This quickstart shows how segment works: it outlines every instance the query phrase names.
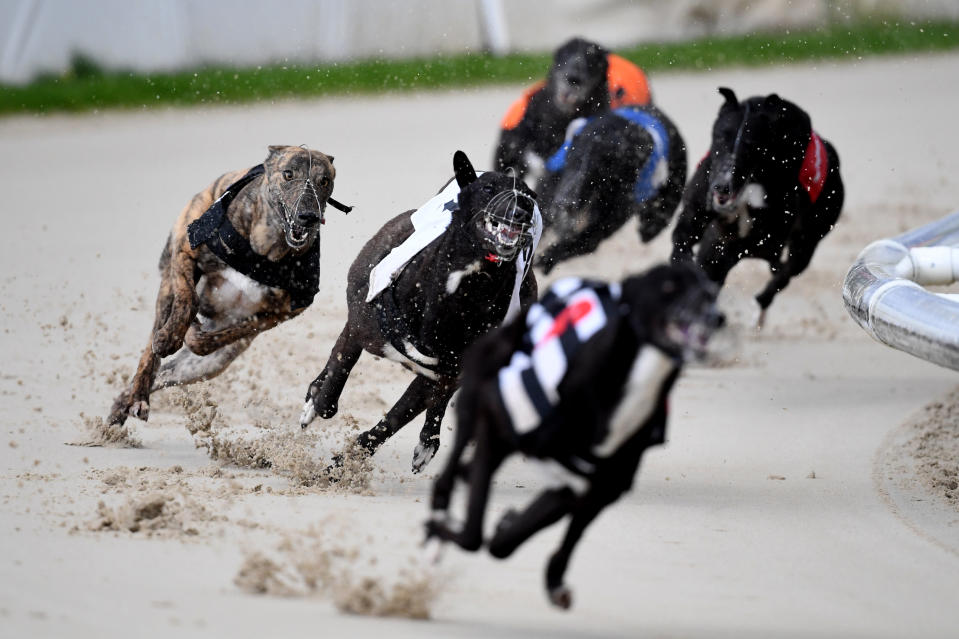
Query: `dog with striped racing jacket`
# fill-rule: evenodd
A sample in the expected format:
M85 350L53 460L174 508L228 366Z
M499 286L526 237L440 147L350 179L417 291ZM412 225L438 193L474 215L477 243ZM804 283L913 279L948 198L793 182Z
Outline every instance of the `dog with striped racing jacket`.
M435 481L432 497L433 516L427 523L427 540L451 541L468 551L480 549L492 476L506 457L516 452L544 462L564 478L558 485L544 490L521 512L507 511L487 545L493 557L506 558L537 531L571 516L565 539L546 565L546 588L551 602L564 609L572 605L571 591L564 585L564 575L573 550L590 522L631 487L645 449L664 442L667 416L667 397L686 360L703 355L708 338L724 319L715 306L716 287L694 264L661 265L616 284L572 278L559 279L525 315L479 339L465 356L454 443L447 465ZM469 483L466 520L460 529L449 525L446 514L457 477ZM472 460L464 462L462 456L469 442L476 442Z
M755 298L760 310L757 325L762 326L766 311L777 294L806 269L819 242L830 232L839 216L845 196L838 155L831 142L820 137L812 127L810 117L803 109L773 93L740 101L732 90L723 86L719 90L725 100L714 123L710 150L699 164L684 193L683 204L672 238L672 261L694 259L712 280L722 286L730 270L743 258L761 258L768 263L773 277Z

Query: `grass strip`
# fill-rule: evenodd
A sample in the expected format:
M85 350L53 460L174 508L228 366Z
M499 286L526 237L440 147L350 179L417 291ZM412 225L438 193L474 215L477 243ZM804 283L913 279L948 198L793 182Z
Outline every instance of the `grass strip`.
M69 71L59 75L47 74L24 86L0 85L0 115L164 106L217 105L338 95L349 95L529 82L543 77L551 61L551 54L512 54L501 58L477 53L406 60L365 60L345 63L278 65L249 68L210 67L184 72L146 74L122 71L108 71L81 55L76 56ZM886 20L846 24L808 30L705 38L683 42L647 43L616 51L650 72L712 69L734 66L756 66L912 52L938 51L959 48L959 22L914 22Z

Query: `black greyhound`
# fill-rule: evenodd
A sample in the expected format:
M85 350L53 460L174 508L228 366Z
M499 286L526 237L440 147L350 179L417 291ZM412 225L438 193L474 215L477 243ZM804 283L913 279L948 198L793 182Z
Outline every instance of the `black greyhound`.
M611 53L599 44L579 38L573 38L557 48L545 82L537 83L512 104L502 121L499 140L494 155L494 167L501 171L512 169L531 184L538 184L543 162L561 146L568 126L575 118L590 116L607 109L625 104L648 104L650 100L647 78L642 70L623 58Z
M540 199L550 242L544 241L545 248L540 252L537 263L547 273L560 261L591 252L633 216L638 217L640 240L645 243L653 239L670 223L683 195L687 171L686 145L677 128L668 117L655 107L627 106L603 113L586 121L578 132L572 132L564 146L548 160Z
M631 487L644 450L664 441L667 415L667 397L686 359L703 354L708 337L723 321L715 306L715 287L694 264L663 265L613 284L569 278L558 280L529 312L478 340L467 352L458 402L455 440L447 465L434 484L432 499L433 516L427 524L427 539L449 540L472 552L482 546L484 519L492 476L505 457L517 452L549 462L565 475L560 485L543 491L523 512L507 511L487 545L494 557L505 558L532 535L569 514L571 518L564 540L549 561L545 575L547 592L553 604L568 609L573 599L563 580L573 549L592 520ZM445 520L456 478L461 477L470 484L466 520L460 530L453 530ZM462 457L469 442L476 442L472 460L464 464Z
M456 151L453 160L455 178L420 210L404 212L385 224L362 249L349 270L347 288L348 318L326 365L309 387L300 426L305 428L317 415L330 419L338 411L338 401L349 374L363 350L398 361L418 375L377 425L358 436L357 443L371 453L425 409L426 417L413 458L413 471L418 472L431 460L439 445L440 426L448 403L457 386L463 352L476 338L536 301L536 280L529 266L542 224L534 193L519 180L493 171L478 176L464 152Z
M723 87L718 90L725 98L713 127L711 148L696 170L683 198L683 207L673 234L672 260L676 261L690 259L696 246L695 260L713 281L722 284L730 270L744 257L763 259L769 263L773 278L756 297L760 308L759 325L776 294L807 267L818 244L833 227L841 211L844 195L838 155L833 145L815 133L808 114L796 105L773 94L755 97L740 102L731 89Z

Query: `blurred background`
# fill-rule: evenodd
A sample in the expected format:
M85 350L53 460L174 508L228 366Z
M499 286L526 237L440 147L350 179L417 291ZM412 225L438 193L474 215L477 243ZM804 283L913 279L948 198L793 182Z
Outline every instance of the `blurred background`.
M446 53L488 52L495 54L546 51L572 35L582 35L613 48L645 42L691 39L708 35L730 35L794 28L806 28L866 19L959 20L959 0L396 0L286 0L282 3L255 3L224 0L174 0L142 2L123 0L3 0L0 4L0 83L23 85L42 73L55 74L68 70L76 56L83 56L106 70L164 72L220 65L243 67L368 59L399 59Z

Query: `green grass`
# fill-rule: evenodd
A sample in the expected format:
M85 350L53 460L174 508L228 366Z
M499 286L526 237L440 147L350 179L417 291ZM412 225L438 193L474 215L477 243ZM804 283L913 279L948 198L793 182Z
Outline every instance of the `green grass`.
M283 65L252 68L205 68L187 72L146 74L102 70L94 61L78 56L68 73L44 76L25 86L0 85L0 115L179 105L213 105L334 95L359 94L528 82L543 77L550 61L550 53L531 55L519 54L498 58L479 53L411 60L373 60L321 65ZM704 39L675 43L650 43L616 51L653 74L667 70L705 70L733 66L755 66L883 54L959 49L959 22L909 22L879 21L802 31Z

